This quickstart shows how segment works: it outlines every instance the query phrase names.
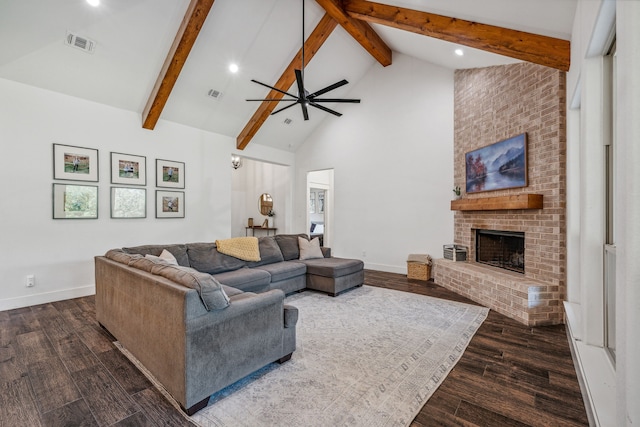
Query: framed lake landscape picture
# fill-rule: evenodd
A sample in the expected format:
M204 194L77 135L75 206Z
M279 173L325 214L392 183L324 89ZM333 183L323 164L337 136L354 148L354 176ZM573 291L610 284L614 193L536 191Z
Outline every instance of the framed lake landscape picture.
M527 187L527 135L524 133L470 152L465 154L466 176L466 193L473 193L521 187Z
M66 145L58 144L53 144L54 174L54 179L84 181L89 181L98 182L98 149L93 149Z

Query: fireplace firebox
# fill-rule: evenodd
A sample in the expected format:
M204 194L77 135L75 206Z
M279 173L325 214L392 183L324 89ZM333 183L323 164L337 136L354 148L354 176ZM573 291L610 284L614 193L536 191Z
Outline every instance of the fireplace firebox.
M519 232L476 229L476 261L485 264L524 274L525 270L525 232Z

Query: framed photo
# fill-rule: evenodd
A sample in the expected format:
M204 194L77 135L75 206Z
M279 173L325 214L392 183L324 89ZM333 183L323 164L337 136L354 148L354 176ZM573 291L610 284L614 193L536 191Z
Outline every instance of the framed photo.
M310 193L309 206L309 213L314 214L316 213L316 195L315 191L311 191Z
M181 162L158 159L156 159L156 186L159 187L178 188L185 189L185 163Z
M139 188L111 187L111 218L146 218L146 189Z
M176 191L168 191L156 190L156 218L185 218L185 209L184 192Z
M137 185L146 186L146 157L113 152L111 152L111 183L114 184Z
M527 135L524 133L470 152L465 154L466 174L466 193L473 193L506 189L511 188L524 187L528 186L527 177Z
M324 191L320 191L317 193L318 203L318 213L324 213L325 209L325 193Z
M53 144L54 175L54 179L66 180L87 181L97 182L99 177L98 172L98 149L85 148L59 144Z
M98 186L73 185L67 184L59 184L53 183L53 219L98 219Z

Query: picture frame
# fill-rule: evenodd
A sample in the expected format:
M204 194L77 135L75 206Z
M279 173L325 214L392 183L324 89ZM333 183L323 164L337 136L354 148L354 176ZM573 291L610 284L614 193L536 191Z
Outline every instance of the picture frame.
M53 161L54 179L61 180L83 181L98 182L99 178L98 161L98 149L80 147L53 143Z
M323 214L325 211L325 191L319 191L317 194L317 207L318 213Z
M310 193L309 206L309 213L311 214L315 214L316 212L316 195L315 191L311 191Z
M121 153L111 152L111 184L136 185L142 186L146 185L146 156L141 156Z
M185 189L185 164L184 162L156 159L156 186L159 187Z
M185 193L180 191L172 191L156 190L156 218L185 218Z
M465 158L466 193L475 193L523 187L528 186L527 161L527 134L523 133L518 135L466 153Z
M98 219L98 186L90 185L81 185L54 183L52 189L53 219Z
M111 211L110 216L114 219L131 219L146 218L147 214L146 197L146 188L115 187L111 187Z

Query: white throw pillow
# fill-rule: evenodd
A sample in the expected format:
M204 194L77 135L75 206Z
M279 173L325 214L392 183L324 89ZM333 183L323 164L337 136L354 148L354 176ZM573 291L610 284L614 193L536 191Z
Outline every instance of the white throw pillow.
M303 260L320 258L324 258L322 251L320 248L319 238L314 238L309 241L302 237L298 236L298 242L300 255L298 259Z
M170 265L173 265L178 266L178 264L177 260L173 254L165 249L163 249L162 253L158 256L151 255L149 254L145 255L145 258L147 258L151 259L155 261L160 261Z

